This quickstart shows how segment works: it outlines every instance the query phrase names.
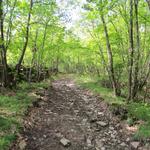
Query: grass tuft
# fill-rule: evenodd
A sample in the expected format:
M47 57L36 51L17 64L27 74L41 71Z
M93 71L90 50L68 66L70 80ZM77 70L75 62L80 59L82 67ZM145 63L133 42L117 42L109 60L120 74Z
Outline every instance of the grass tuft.
M150 138L150 123L146 123L146 124L140 126L137 132L135 133L134 138L136 140L143 140L143 141L149 138Z
M36 100L36 97L30 96L29 92L35 92L33 91L38 90L46 88L49 86L50 82L43 82L39 83L35 83L31 84L25 83L21 83L15 91L4 91L6 92L1 95L0 93L0 150L4 150L9 148L10 144L15 140L16 135L19 131L23 121L22 121L26 111L27 111L28 107L32 106L32 102Z
M126 99L121 97L116 97L113 95L113 91L110 89L102 87L100 83L102 81L96 77L85 76L81 76L71 75L75 79L76 83L80 85L82 87L90 90L95 93L100 95L105 101L113 106L117 106L119 105L122 107L126 107L128 111L128 117L127 122L129 125L133 125L134 124L134 120L140 120L145 122L145 124L140 125L138 131L135 133L134 138L139 140L143 140L149 138L150 138L150 104L140 103L131 103L127 104L126 101Z

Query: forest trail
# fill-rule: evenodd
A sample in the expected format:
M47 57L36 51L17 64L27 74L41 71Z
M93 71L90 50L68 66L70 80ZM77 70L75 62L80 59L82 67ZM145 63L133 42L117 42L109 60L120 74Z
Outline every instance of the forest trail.
M93 95L90 91L81 89L75 84L73 80L64 78L66 79L60 79L52 83L52 87L45 91L43 98L39 103L38 107L32 109L25 121L25 127L22 137L19 141L17 145L13 150L23 149L30 150L93 150L126 150L137 149L139 143L133 142L130 141L129 136L125 134L118 119L112 116L107 106L99 96Z

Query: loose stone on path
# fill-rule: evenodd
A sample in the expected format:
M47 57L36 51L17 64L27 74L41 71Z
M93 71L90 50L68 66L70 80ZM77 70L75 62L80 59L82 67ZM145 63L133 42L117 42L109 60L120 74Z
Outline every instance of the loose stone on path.
M64 138L63 137L60 141L61 144L65 147L67 147L71 145L71 143L68 139Z
M132 139L130 135L125 132L120 121L114 117L112 115L107 104L100 98L91 93L87 92L75 85L74 81L71 79L60 79L52 83L52 88L51 88L45 92L42 90L37 93L43 96L43 100L39 103L40 107L33 108L24 123L25 127L22 136L25 140L20 143L19 139L16 147L10 149L12 150L22 150L25 146L25 150L144 150L142 143L135 141L131 141ZM47 92L49 94L44 94Z
M96 124L102 126L100 127L105 127L109 124L108 123L101 121L97 121Z
M131 142L131 144L132 148L137 149L139 147L140 143L141 142Z

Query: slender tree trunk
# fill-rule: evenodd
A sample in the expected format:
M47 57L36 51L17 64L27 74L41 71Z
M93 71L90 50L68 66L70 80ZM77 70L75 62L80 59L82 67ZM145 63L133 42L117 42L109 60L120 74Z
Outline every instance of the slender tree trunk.
M43 52L44 50L46 37L47 33L47 29L49 21L50 20L48 20L45 25L44 33L43 38L41 50L41 52L39 52L38 62L38 66L37 71L38 69L37 73L37 77L38 81L40 80L41 72L43 62L42 58L43 56Z
M130 0L130 22L129 37L129 43L130 47L129 49L129 53L128 68L129 66L128 72L129 70L128 75L128 100L129 102L132 98L132 82L133 68L133 62L134 52L134 48L133 33L133 0Z
M120 32L121 31L117 30L117 28L113 22L112 20L111 23L113 26L115 30L117 35L118 35L121 40L120 42L119 40L118 48L120 49L120 53L119 53L122 58L123 63L125 64L125 54L124 56L125 52L125 46L122 36L121 37Z
M37 42L38 34L38 30L37 28L36 32L34 44L33 50L33 54L31 62L31 65L29 71L29 75L28 82L31 83L32 75L32 69L34 65L33 66L35 57L37 50Z
M110 77L109 69L106 62L103 51L100 45L101 44L98 44L99 48L100 56L102 61L103 67L106 72L108 75L109 80L111 81L111 76ZM111 82L111 86L112 86L112 82Z
M28 43L29 35L30 26L31 14L33 6L33 0L30 0L30 7L28 15L28 19L26 29L25 42L23 48L22 53L17 65L16 64L16 68L18 72L19 73L22 62L25 54Z
M8 70L7 63L6 50L5 45L4 41L5 43L4 38L4 23L3 8L3 0L1 0L0 3L0 35L1 33L0 38L0 50L2 59L3 69L3 78L4 86L8 86L8 79L7 81L8 77Z
M111 79L108 66L107 65L106 60L104 54L102 46L101 48L101 44L99 38L100 37L98 37L94 34L91 33L89 29L89 32L91 36L94 40L96 40L97 45L98 43L99 50L99 54L101 58L101 61L103 65L103 69L105 70L108 75L110 82L111 80ZM98 40L95 39L98 38ZM94 27L93 28L94 30ZM112 85L112 82L111 83Z
M15 0L12 8L10 12L10 16L9 20L8 25L6 36L6 50L7 50L11 41L12 27L13 23L12 25L13 19L13 13L17 3L17 0Z
M111 48L109 38L108 32L104 17L102 16L104 15L101 15L101 19L104 27L105 36L106 38L107 50L109 65L109 71L111 78L114 91L114 93L116 96L120 95L120 91L118 89L115 77L114 69L113 62L113 57Z
M138 14L138 4L139 0L134 0L135 10L135 15L136 23L135 21L136 29L136 47L135 51L136 49L135 57L136 55L135 59L135 63L134 76L133 84L132 95L132 99L134 99L137 93L138 89L138 81L139 67L140 52L140 40L139 29Z

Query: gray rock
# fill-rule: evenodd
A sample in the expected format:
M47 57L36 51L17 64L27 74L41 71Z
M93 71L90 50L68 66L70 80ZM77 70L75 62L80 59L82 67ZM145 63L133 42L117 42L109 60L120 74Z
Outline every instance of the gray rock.
M99 148L103 147L104 143L100 140L96 139L95 141L96 143L96 147Z
M104 116L104 113L102 112L98 112L98 115L103 116Z
M104 142L107 140L103 138L103 139L100 140Z
M56 132L56 137L61 138L63 138L63 136L59 131L57 134Z
M74 110L74 112L77 116L79 112L79 110Z
M100 121L95 122L97 123L97 125L104 127L106 127L108 124L106 122Z
M130 140L130 138L128 138L127 137L126 142L129 142Z
M120 145L120 146L125 147L126 145L123 141Z
M116 142L121 143L121 141L119 140Z
M139 147L140 143L141 142L138 142L134 141L136 142L131 142L131 144L132 148L137 149Z
M82 121L82 123L84 126L87 122L87 119L85 117Z
M110 126L109 129L111 130L115 130L113 129L115 128Z
M94 148L97 150L106 150L105 147L100 147L102 148L96 147Z
M116 136L113 134L111 134L111 138L114 138L114 140Z
M92 147L92 142L88 137L86 141L87 142L87 146L90 147Z
M64 138L63 137L60 141L61 144L65 147L67 147L71 145L71 143L68 139Z
M33 140L37 140L37 138L35 137L33 137Z
M104 132L104 133L107 137L109 134L110 133Z
M19 146L20 150L24 150L27 144L25 140L21 140L19 144Z
M101 147L101 149L99 150L105 150L106 148L105 147Z

